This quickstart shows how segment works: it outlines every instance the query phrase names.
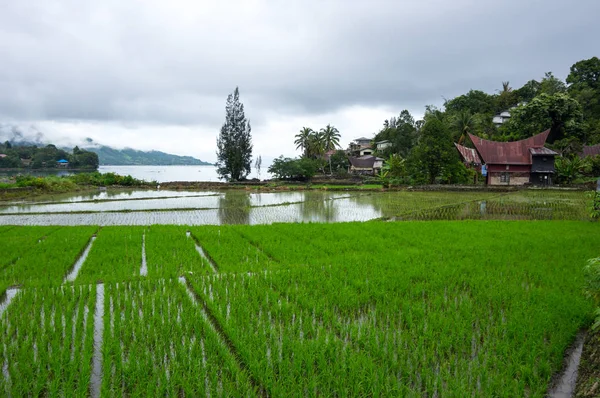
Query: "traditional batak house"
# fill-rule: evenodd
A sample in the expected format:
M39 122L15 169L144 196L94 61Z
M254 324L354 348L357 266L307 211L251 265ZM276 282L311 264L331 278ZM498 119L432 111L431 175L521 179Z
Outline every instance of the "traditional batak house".
M455 146L459 152L461 159L466 166L475 168L479 173L481 170L482 162L480 158L475 149L466 147L459 144L455 143Z
M476 150L484 165L483 169L488 172L486 181L488 185L523 185L527 184L542 185L552 185L554 171L554 160L557 153L544 147L550 129L534 136L523 140L512 142L498 142L486 140L470 134L469 135Z
M599 156L600 154L600 144L596 144L598 145L588 146L584 146L583 149L582 157L586 157L588 156L592 157Z

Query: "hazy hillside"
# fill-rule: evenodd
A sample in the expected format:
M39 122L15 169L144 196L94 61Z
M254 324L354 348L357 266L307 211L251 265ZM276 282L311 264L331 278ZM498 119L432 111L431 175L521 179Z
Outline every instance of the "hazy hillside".
M152 151L146 152L127 148L120 150L105 146L91 147L84 149L97 153L99 158L100 165L210 165L212 164L189 156L181 156L169 154L158 151Z

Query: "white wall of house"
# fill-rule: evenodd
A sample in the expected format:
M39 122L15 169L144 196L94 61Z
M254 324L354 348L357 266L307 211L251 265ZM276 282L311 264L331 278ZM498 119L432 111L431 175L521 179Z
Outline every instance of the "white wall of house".
M391 142L387 141L385 141L383 142L377 143L377 150L383 150L392 146Z

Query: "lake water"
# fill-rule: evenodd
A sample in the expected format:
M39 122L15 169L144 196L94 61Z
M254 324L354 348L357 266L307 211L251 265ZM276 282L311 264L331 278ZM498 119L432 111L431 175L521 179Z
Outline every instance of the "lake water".
M165 224L193 225L250 224L267 224L279 222L332 222L365 221L377 219L400 220L508 219L512 220L559 219L584 220L589 218L587 211L587 200L584 192L526 191L500 194L492 192L335 192L323 190L270 192L235 190L220 191L110 190L78 194L62 194L37 198L33 200L0 203L0 225L142 225Z
M102 173L112 172L121 175L130 175L135 178L150 181L164 182L177 181L211 181L209 182L223 181L218 179L217 168L214 166L100 166L98 171ZM74 171L64 170L21 170L17 171L0 171L0 176L10 176L18 174L30 174L38 176L55 175L61 176L72 174ZM263 179L271 177L266 171L268 167L262 167L260 177ZM259 178L254 168L251 173L247 178Z

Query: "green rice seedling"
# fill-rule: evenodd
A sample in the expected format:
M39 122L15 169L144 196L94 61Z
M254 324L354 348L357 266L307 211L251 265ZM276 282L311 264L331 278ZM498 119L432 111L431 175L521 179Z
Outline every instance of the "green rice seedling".
M309 394L339 395L366 395L381 376L382 369L361 353L347 349L344 340L315 323L309 322L309 312L281 299L276 292L269 290L258 280L270 272L253 275L239 274L220 275L206 278L191 278L194 289L203 299L231 339L251 371L265 387L269 395L280 396L290 391L305 391Z
M103 371L102 396L207 396L228 394L233 396L256 395L245 374L237 368L235 362L199 313L199 308L193 303L177 280L131 282L105 285L105 319L103 349Z
M239 234L232 228L222 228L219 226L204 226L200 227L190 228L191 233L208 257L214 261L219 271L226 272L254 272L272 268L276 266L261 250L253 245L246 239Z
M211 272L210 266L206 260L202 258L196 250L194 240L190 237L186 236L187 227L175 226L156 226L147 227L145 234L145 242L148 272L147 278L176 278L183 275L202 274L206 274Z
M386 240L379 239L376 234L383 226L376 224L348 224L343 227L349 235L355 229L354 245L368 256L354 250L355 258L340 255L337 262L327 251L311 253L317 265L323 255L331 264L331 268L308 265L303 271L271 273L267 281L286 298L306 309L315 308L316 319L333 320L327 327L338 334L347 335L352 342L379 362L384 363L406 383L404 387L418 394L434 394L444 384L446 393L471 391L476 395L502 391L514 395L523 395L527 390L543 396L552 373L561 365L562 353L579 328L589 321L589 305L580 294L581 273L572 265L592 251L597 242L597 225L576 223L446 223L385 225ZM338 239L338 225L316 227L310 226L277 226L275 233L285 236L287 227L308 234L320 231L320 236L333 236ZM478 244L455 245L455 237L478 235ZM499 365L499 361L521 377L516 380L494 371ZM401 361L403 353L398 347L414 352L414 357ZM554 250L555 242L550 238L560 236L562 250ZM269 252L277 258L279 248L269 246ZM246 228L251 235L254 228Z
M7 230L6 234L0 235L0 248L2 255L0 258L0 270L9 265L12 264L32 249L39 243L54 232L58 230L58 227L15 227L15 228Z
M3 376L0 380L0 395L13 396L60 396L67 395L86 396L88 391L92 353L93 323L92 314L94 310L95 286L76 286L78 287L31 288L22 291L0 319L0 361L3 367Z
M30 245L25 253L10 265L0 270L0 279L7 281L12 285L59 285L82 252L91 237L96 231L98 227L81 227L71 228L67 227L54 230L42 239L38 239L35 244Z
M92 283L112 281L124 281L134 279L139 277L140 269L142 262L142 238L144 231L144 227L105 227L100 230L89 254L75 281L77 283Z
M102 228L93 247L108 229L103 251L96 256L102 260L103 274L115 281L105 285L102 395L213 395L260 394L261 389L273 397L299 391L303 395L388 396L544 396L552 376L561 366L565 350L580 329L591 324L594 306L583 294L584 275L580 265L596 255L600 242L600 227L595 223L571 221L479 221L452 221L196 227L190 229L221 271L214 275L199 271L187 275L199 302L190 299L177 279L187 256L195 255L193 239L185 236L186 227ZM65 299L58 292L95 287L87 285L52 288L37 286L62 283L57 262L35 278L32 265L9 279L22 282L25 287L0 318L4 332L0 345L0 362L11 364L6 358L21 347L32 347L20 362L47 363L41 370L18 368L19 388L11 376L2 383L2 391L21 392L26 388L34 394L61 395L65 385L78 385L76 372L63 370L72 359L51 360L53 353L63 350L57 340L84 341L89 333L74 320L87 311ZM16 264L34 264L25 258L60 257L66 250L76 252L76 239L85 240L80 228L62 228L41 241ZM532 198L516 196L505 201L506 217L529 217ZM145 232L149 276L139 281L142 236ZM130 243L135 242L138 261L123 261ZM562 206L574 199L567 195L558 197L552 211L562 212ZM35 228L19 228L17 236L27 236ZM42 242L59 242L61 236L65 243L47 246ZM253 262L244 260L251 253L259 258ZM10 282L0 276L0 289ZM474 203L460 204L471 212Z

